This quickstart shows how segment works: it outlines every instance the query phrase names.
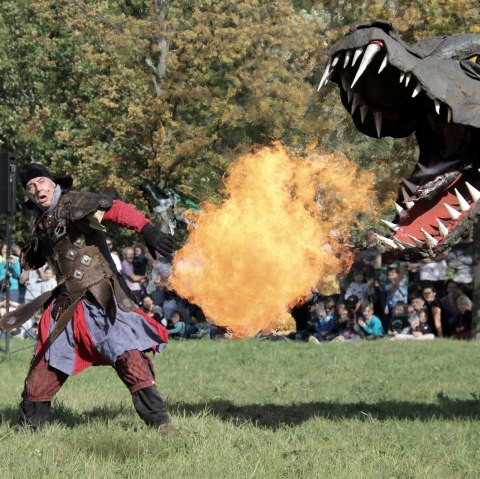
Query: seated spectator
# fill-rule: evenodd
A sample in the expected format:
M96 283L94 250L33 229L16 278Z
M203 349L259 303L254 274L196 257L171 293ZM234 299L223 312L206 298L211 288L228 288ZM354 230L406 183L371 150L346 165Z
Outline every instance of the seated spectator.
M167 326L167 320L163 318L163 311L161 307L157 305L155 305L152 296L147 294L143 296L141 308L143 312L160 323L164 326Z
M462 292L456 283L452 280L448 280L446 283L446 288L447 294L441 298L440 297L441 314L447 327L449 332L454 332L457 326L461 315L460 311L457 306L456 302L458 298L462 295Z
M407 306L403 301L398 301L395 305L393 309L391 318L390 323L390 327L392 332L402 333L407 332L411 330L411 326L409 320L409 316Z
M426 304L423 296L421 292L414 292L410 297L410 304L413 310L409 311L409 320L410 324L417 320L418 320L419 312L424 309Z
M394 333L392 340L429 340L436 339L430 328L428 324L428 320L427 313L426 309L423 309L418 312L418 318L413 323L411 330L400 333Z
M455 339L459 339L464 340L473 339L472 320L472 302L468 296L462 294L457 300L457 306L461 313L460 319L456 328L455 334L454 335Z
M370 302L372 293L370 285L365 281L365 276L363 270L359 269L355 269L353 273L353 281L349 285L345 293L345 299L348 299L349 297L354 295L360 298L362 305Z
M204 339L202 338L210 339L212 336L213 325L210 321L206 320L205 321L199 322L197 324L197 331L190 336L191 339Z
M169 323L167 327L168 332L170 337L177 338L183 338L185 334L185 324L183 321L179 311L176 310L171 313Z
M400 270L396 267L389 267L387 270L387 281L383 288L385 295L385 305L384 314L386 318L385 325L388 326L384 329L389 329L389 326L395 305L399 302L406 304L408 301L408 283L407 274L400 275Z
M435 336L432 331L428 323L428 313L427 309L423 309L419 311L418 321L413 325L412 330L412 335L415 339L420 340L431 340L435 338Z
M326 311L324 303L322 302L316 304L313 311L314 319L316 320L314 326L316 331L309 338L309 342L319 343L331 339L330 335L334 328L334 319L333 314Z
M345 305L339 304L337 308L336 329L338 333L338 337L337 341L350 340L357 340L361 338L355 331L355 326L360 314L361 303L358 297L353 295L348 298Z
M375 339L382 336L384 334L384 330L381 322L379 318L373 314L373 305L369 303L363 307L362 316L358 319L354 329L360 337L367 339Z
M433 333L437 336L442 337L447 332L445 326L441 313L441 306L440 302L436 298L436 291L433 285L428 283L424 283L422 293L427 311L428 319L428 323Z

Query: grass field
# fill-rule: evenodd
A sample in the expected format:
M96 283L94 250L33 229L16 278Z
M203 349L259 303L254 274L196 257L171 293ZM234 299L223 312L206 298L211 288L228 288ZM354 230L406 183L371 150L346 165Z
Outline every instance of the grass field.
M173 342L155 361L159 388L166 399L176 424L175 432L163 436L147 428L135 414L129 395L110 367L92 368L69 380L56 398L50 424L39 433L14 432L17 405L30 355L29 351L0 357L0 478L9 478L290 478L480 478L480 343L442 340L430 343L394 343L387 340L337 344L320 344L272 342L254 340L233 342L201 340Z

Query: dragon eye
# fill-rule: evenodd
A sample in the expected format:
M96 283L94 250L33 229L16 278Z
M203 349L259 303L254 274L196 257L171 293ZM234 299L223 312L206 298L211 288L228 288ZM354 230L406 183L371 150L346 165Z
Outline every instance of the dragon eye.
M480 64L480 55L475 55L469 58L468 57L468 61L478 64Z

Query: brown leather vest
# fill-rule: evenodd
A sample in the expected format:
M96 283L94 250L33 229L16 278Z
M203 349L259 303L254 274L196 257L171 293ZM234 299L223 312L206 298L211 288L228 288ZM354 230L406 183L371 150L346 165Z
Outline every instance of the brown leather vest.
M113 195L102 195L72 191L61 195L57 205L51 212L43 214L37 221L34 229L32 246L36 245L36 249L41 249L51 264L55 267L58 281L64 283L72 303L80 299L95 299L106 312L111 320L115 319L117 306L124 311L131 311L136 307L133 297L115 269L100 223L93 221L90 215L98 210L106 210L114 203Z

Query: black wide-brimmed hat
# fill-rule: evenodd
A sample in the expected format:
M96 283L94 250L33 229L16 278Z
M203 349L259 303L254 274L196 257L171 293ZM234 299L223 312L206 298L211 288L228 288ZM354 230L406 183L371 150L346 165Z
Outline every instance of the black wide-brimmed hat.
M68 189L72 188L73 182L73 178L69 175L64 176L60 175L54 175L49 171L47 167L41 164L37 163L30 163L24 165L20 172L20 177L23 187L25 188L28 182L33 179L39 177L44 177L48 178L63 188Z

